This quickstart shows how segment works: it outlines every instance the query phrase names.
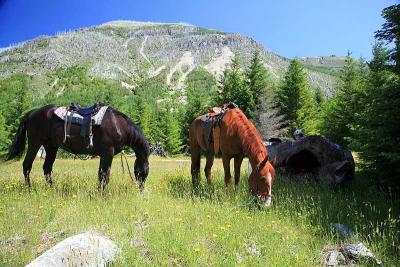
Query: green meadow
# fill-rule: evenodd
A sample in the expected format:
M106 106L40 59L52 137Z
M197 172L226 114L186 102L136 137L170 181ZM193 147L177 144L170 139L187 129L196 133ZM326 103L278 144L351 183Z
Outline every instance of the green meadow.
M2 163L0 169L0 266L23 266L52 246L67 237L88 230L98 231L112 238L121 249L114 266L322 266L328 250L336 248L345 242L361 241L383 261L383 266L398 266L400 261L399 205L373 186L367 174L358 171L354 182L345 188L335 189L314 182L300 183L278 178L273 188L273 205L268 208L259 208L250 202L246 178L246 163L242 168L242 180L238 191L225 188L221 160L216 160L213 170L213 188L206 187L202 176L203 189L194 196L191 191L190 158L161 158L151 156L150 161L150 172L144 193L140 192L127 173L123 173L119 157L115 157L110 182L105 193L101 194L97 189L98 183L97 177L98 159L86 160L59 159L55 161L53 177L54 183L53 189L47 186L42 173L42 160L36 159L31 175L32 187L29 191L24 185L22 175L22 162ZM347 224L355 232L355 240L345 241L330 225L337 222ZM360 266L371 266L371 262L361 262Z

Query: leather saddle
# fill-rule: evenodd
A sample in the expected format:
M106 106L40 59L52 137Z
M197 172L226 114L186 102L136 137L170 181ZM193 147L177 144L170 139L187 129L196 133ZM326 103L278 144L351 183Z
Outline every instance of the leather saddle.
M79 104L73 103L68 107L69 111L73 111L76 112L84 117L89 115L92 116L96 114L100 109L101 105L97 101L94 105L86 108L82 108Z
M238 108L236 104L232 102L228 102L230 103L224 104L222 108L218 107L213 107L209 109L209 113L206 114L200 117L202 122L206 123L208 139L208 151L212 147L215 155L221 155L220 146L220 136L221 132L220 123L224 114L231 109Z
M87 147L92 149L93 145L93 136L92 129L94 122L91 118L96 115L99 111L102 106L97 101L94 105L86 108L82 108L79 104L71 103L67 108L67 114L65 118L64 131L65 132L64 143L70 140L71 136L70 134L71 124L75 123L81 125L80 132L80 136L89 141ZM77 113L84 118L79 122L74 118L74 113Z

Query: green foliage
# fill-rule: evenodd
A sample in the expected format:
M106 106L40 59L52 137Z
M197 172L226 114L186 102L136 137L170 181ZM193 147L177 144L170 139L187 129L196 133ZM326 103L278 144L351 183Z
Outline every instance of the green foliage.
M385 41L388 43L394 43L394 47L389 50L389 59L395 63L395 69L398 75L400 72L400 4L396 4L383 9L382 13L382 17L386 20L381 29L376 32L375 36L378 40Z
M259 50L256 50L253 55L250 66L246 72L246 77L248 86L250 89L255 105L258 106L261 104L260 102L263 97L271 97L273 93L274 84L270 75L267 70L264 66L260 58Z
M5 129L7 128L6 121L2 114L0 114L0 154L2 154L6 152L9 144L9 132Z
M29 109L29 105L30 83L31 80L29 76L24 74L18 74L6 79L0 79L0 113L2 118L0 120L0 139L4 140L4 144L3 141L0 146L0 154L4 154L13 139L13 136L17 129L20 122L20 119L25 112Z
M374 57L369 64L370 70L368 77L368 83L360 98L361 108L360 112L355 112L356 116L354 126L352 144L353 148L361 152L360 155L364 163L378 171L379 182L389 186L400 188L400 127L400 77L390 70L388 53L385 47L380 43L374 46L373 53Z
M357 63L349 54L346 60L346 64L340 76L341 81L332 98L325 103L321 116L322 120L320 132L326 137L343 146L348 146L353 136L352 131L352 126L354 125L356 113L360 110L361 106L360 99L360 94L365 86L365 76L364 65L357 65Z
M246 81L245 80L245 76L243 72L240 67L240 63L238 55L235 55L229 68L225 69L221 78L219 82L218 88L217 103L220 105L230 102L235 102L239 107L246 115L246 116L251 118L251 111L254 110L255 105L252 93Z
M181 153L184 146L182 143L181 134L181 130L182 128L177 117L177 113L174 109L170 108L172 109L167 109L164 116L163 128L165 132L165 142L164 140L166 150L170 152L172 154L176 154Z
M119 106L123 97L130 94L130 92L124 89L116 82L88 76L86 67L74 66L67 68L62 68L57 70L53 78L56 82L49 94L37 105L42 105L43 103L55 103L63 105L67 105L73 102L81 104L83 106L87 106L92 105L95 101L99 101L102 103L113 106Z
M187 140L189 133L189 126L194 119L200 115L207 113L209 108L214 105L213 101L215 100L216 96L216 81L214 77L208 72L203 68L195 68L187 77L186 82L186 86L187 102L182 122L183 128L182 127L183 140Z
M303 129L306 134L314 134L318 132L317 128L318 122L316 111L316 104L302 66L298 60L292 60L281 84L278 88L276 92L277 107L279 108L288 121L292 132L297 128Z
M322 91L323 90L319 87L318 86L315 90L314 95L315 102L317 107L317 111L320 112L325 102L326 98Z
M342 66L326 66L308 65L304 65L304 68L312 71L322 73L336 77L338 77L342 68Z

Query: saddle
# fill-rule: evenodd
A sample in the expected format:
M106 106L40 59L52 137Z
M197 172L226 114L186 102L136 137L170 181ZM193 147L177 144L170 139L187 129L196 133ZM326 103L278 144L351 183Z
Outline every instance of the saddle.
M83 116L94 115L98 112L101 106L100 106L99 102L96 102L93 106L86 108L82 108L79 104L71 103L68 110L75 111L81 115Z
M83 108L78 104L72 103L66 107L58 107L54 112L60 119L64 120L64 138L63 143L68 145L68 141L70 141L71 137L71 125L73 124L81 126L80 131L80 136L89 141L88 142L87 148L93 148L93 135L92 131L93 125L101 125L102 120L106 111L108 107L106 106L102 106L97 102L92 106L87 108Z
M213 107L209 109L209 113L205 114L206 115L201 116L201 121L202 121L207 124L208 138L208 146L209 146L207 150L209 150L212 146L214 150L214 154L218 156L219 155L221 154L220 147L220 131L221 133L220 122L224 114L231 109L238 108L238 107L235 103L231 102L227 103L229 104L224 104L222 108L218 107Z

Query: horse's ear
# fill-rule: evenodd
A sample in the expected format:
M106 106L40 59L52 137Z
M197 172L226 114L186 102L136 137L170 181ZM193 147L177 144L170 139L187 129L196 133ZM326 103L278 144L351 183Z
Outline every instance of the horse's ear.
M275 155L274 157L270 162L274 168L276 166L277 158Z
M265 165L269 159L268 155L266 155L266 156L262 161L259 166L259 170L263 169Z

